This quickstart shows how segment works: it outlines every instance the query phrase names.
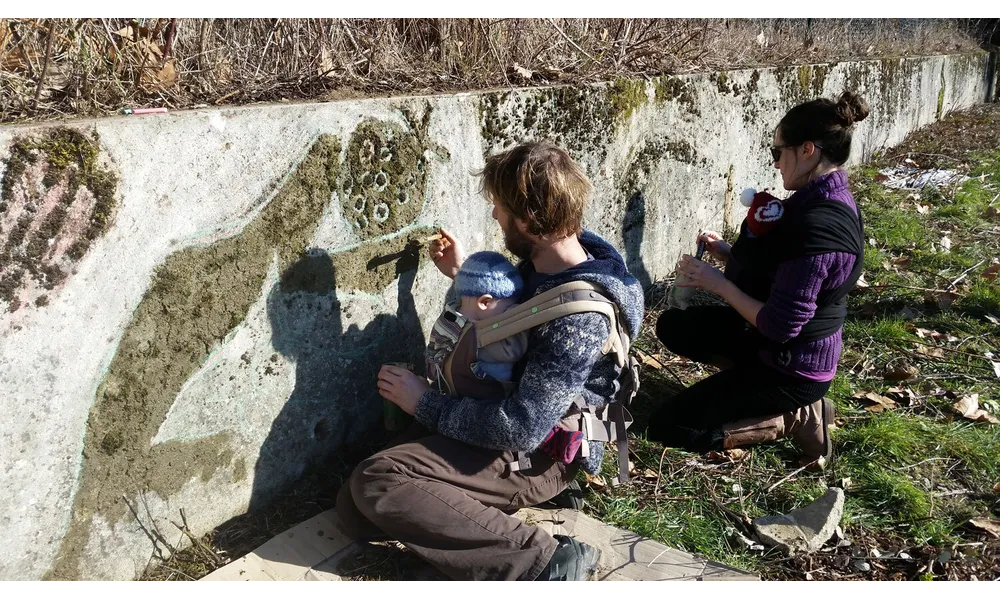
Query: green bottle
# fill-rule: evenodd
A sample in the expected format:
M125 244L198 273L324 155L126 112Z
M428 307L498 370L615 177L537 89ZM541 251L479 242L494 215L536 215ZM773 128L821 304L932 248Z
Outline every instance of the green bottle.
M408 426L412 421L412 416L403 411L399 406L387 399L383 398L383 423L386 430L390 432L397 432L402 430ZM412 372L415 370L414 364L401 362L389 362L384 364L406 369Z

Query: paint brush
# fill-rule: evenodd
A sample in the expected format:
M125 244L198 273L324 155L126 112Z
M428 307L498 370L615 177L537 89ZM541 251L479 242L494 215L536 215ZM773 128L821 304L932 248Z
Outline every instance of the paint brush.
M443 236L440 232L424 238L419 238L411 240L409 243L418 246L424 246L436 240L439 240L443 238Z

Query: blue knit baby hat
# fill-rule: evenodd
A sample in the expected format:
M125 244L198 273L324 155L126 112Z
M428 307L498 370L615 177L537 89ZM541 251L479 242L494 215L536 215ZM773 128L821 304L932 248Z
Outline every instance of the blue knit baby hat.
M523 288L523 281L517 269L506 257L499 253L490 251L480 251L469 256L461 266L455 278L455 291L460 296L479 296L487 294L498 299L508 298L520 295Z

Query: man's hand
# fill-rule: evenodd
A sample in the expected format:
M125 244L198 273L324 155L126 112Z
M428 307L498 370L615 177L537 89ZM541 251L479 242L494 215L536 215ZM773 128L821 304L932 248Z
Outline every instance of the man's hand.
M430 243L428 247L429 256L436 266L443 274L453 280L465 259L464 252L460 243L454 236L442 228L440 232L442 236L441 239L435 240Z
M685 282L676 282L677 287L695 287L719 294L723 286L727 281L723 273L710 265L689 255L683 255L677 267L678 273L684 273L689 279Z
M727 260L731 253L731 245L723 239L719 234L713 231L703 231L698 237L697 241L706 243L706 249L711 255L720 260Z
M418 376L403 368L390 365L383 365L379 373L377 385L381 396L397 405L405 412L410 415L414 414L418 403L422 395L430 386L426 379Z

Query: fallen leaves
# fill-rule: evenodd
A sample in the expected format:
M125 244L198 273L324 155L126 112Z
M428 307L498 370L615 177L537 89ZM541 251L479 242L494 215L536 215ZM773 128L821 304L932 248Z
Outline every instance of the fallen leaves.
M915 353L934 358L945 358L944 350L940 347L930 346L922 344L917 344L915 348Z
M893 409L898 408L898 403L893 399L875 392L870 391L857 393L852 397L865 403L864 410L877 413Z
M952 246L952 242L948 236L944 236L940 239L939 244L942 249L943 253L949 253Z
M704 455L704 459L706 462L718 464L725 463L732 463L741 461L749 455L749 451L748 450L737 448L721 451L710 451Z
M920 398L911 388L891 387L886 392L886 396L901 404L910 407L920 404Z
M931 304L935 304L942 310L946 310L950 309L953 303L959 296L956 292L944 291L927 291L925 294L925 301Z
M654 369L659 370L663 368L663 364L658 360L652 356L642 351L643 350L636 349L636 352L642 364L650 367Z
M920 372L913 366L905 362L902 362L892 366L887 366L883 375L883 378L888 381L905 381L916 377Z
M997 277L1000 272L1000 264L995 264L985 269L981 276L989 281L995 281Z
M979 393L973 393L959 398L952 406L956 413L968 419L975 421L983 421L995 424L1000 424L1000 419L979 407Z
M959 341L959 338L951 334L941 333L934 330L930 330L919 327L915 329L915 334L922 339L929 339L938 342L945 342L947 343Z
M985 518L981 518L979 519L971 519L969 523L977 528L985 531L993 537L996 538L1000 538L1000 520L989 519Z
M726 454L734 461L738 461L742 460L748 456L749 451L739 448L734 448L732 449L726 450Z

